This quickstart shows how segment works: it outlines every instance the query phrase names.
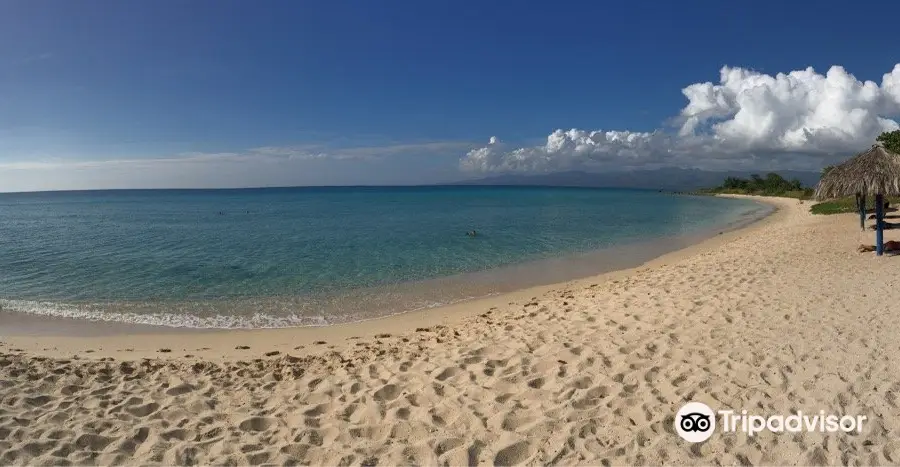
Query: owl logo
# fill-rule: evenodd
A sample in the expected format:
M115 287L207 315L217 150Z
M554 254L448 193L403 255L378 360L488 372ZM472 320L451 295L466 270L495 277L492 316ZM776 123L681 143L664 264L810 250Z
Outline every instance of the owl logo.
M711 437L715 429L715 414L713 410L705 404L698 402L689 402L680 408L676 414L674 422L674 427L677 434L687 441L694 443L705 441Z
M702 413L695 412L687 414L681 416L680 424L683 431L690 432L705 432L709 430L711 426L711 417Z

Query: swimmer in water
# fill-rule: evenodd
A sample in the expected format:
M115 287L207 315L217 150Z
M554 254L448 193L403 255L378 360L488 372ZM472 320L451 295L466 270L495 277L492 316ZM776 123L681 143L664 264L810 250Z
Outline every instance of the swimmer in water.
M466 235L471 237L475 237L477 234L478 233L474 230L468 232L466 232Z

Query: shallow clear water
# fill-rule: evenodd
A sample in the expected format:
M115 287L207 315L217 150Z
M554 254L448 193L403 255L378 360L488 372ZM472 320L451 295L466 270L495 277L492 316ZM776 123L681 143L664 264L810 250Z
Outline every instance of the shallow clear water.
M681 236L732 223L766 209L754 202L704 197L677 196L638 190L513 187L356 187L235 190L178 190L0 194L0 306L7 311L197 327L258 327L335 322L429 306L493 292L472 284L442 282L442 278L605 248L661 237ZM474 239L464 234L473 228L479 233Z

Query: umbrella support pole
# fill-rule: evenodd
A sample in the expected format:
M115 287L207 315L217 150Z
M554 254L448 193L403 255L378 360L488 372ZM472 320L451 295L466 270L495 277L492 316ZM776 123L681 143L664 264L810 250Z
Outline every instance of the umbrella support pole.
M862 231L865 231L866 206L866 195L859 193L857 193L856 196L857 207L859 212L860 218L860 226Z
M883 240L883 212L884 214L883 198L882 194L876 194L875 199L876 221L876 256L882 256L884 251Z

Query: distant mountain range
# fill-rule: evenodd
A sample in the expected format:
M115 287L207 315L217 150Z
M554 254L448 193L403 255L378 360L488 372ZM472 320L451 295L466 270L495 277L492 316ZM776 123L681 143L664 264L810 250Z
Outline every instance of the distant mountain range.
M698 169L664 168L660 169L619 172L593 173L574 171L535 175L502 175L473 180L468 180L451 183L451 185L498 185L588 187L631 188L655 189L671 191L687 191L720 186L726 177L748 178L754 173L764 177L769 171L706 171ZM813 187L818 181L821 175L817 172L795 171L774 171L787 180L798 179L806 186Z

